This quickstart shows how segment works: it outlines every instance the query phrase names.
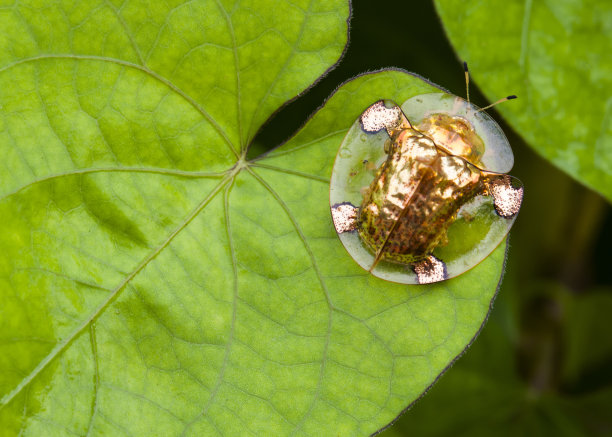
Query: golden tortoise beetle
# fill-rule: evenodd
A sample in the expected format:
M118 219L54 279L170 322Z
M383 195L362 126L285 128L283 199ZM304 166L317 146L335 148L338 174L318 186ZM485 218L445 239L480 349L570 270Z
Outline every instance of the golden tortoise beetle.
M437 282L456 276L472 268L485 258L503 241L514 221L522 203L523 187L519 180L506 174L513 167L513 156L509 143L497 123L481 109L459 97L444 93L433 93L413 97L400 106L388 100L378 101L366 109L348 132L339 150L333 169L330 187L330 204L334 226L347 251L362 268L383 279L406 284L419 284Z

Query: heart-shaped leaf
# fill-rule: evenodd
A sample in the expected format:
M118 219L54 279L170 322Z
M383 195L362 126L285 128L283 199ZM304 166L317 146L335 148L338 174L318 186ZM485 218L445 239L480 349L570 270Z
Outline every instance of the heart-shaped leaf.
M486 0L466 3L436 0L436 6L450 40L461 57L469 62L472 75L483 92L493 101L509 94L517 94L520 99L497 107L512 126L540 154L579 181L612 200L612 56L612 2L596 0L565 0L551 1L515 0L494 6Z
M470 272L434 286L406 286L379 281L359 268L345 252L332 227L328 201L328 181L336 152L346 131L366 105L384 96L398 101L438 89L407 73L391 71L361 77L341 87L294 139L257 161L245 161L246 148L257 129L279 105L301 92L339 57L346 42L348 5L340 1L266 2L233 3L209 0L184 2L80 2L76 5L22 2L0 11L0 147L4 168L0 175L0 248L0 428L5 435L232 435L255 434L280 435L369 434L385 426L426 390L473 339L486 317L503 268L504 245Z

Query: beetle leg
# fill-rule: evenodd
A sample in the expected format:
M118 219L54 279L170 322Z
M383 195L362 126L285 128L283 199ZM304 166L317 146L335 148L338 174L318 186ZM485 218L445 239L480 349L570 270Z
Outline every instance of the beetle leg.
M494 204L496 211L501 217L510 218L517 214L522 203L523 197L523 186L514 187L510 175L501 175L503 176L494 177L488 182L487 189L494 199Z
M385 128L391 138L397 130L406 129L412 127L409 121L403 113L399 106L389 101L380 100L369 107L363 112L360 118L360 123L363 130L368 133L376 133Z
M432 255L430 255L423 260L413 264L413 269L417 276L418 284L427 284L442 281L448 279L446 265L444 262Z
M331 210L333 223L338 234L345 232L348 232L356 230L358 226L358 218L359 208L348 202L343 202L332 206Z

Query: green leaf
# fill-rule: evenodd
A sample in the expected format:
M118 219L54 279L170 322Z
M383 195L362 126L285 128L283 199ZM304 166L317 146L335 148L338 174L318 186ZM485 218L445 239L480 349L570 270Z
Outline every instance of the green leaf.
M609 309L612 300L608 289L576 294L555 283L540 283L538 289L529 294L531 298L538 293L549 294L548 307L556 309L552 318L563 326L553 337L547 337L545 343L538 342L537 334L524 334L519 338L508 326L507 319L519 318L509 301L518 297L505 294L498 300L487 328L478 339L468 355L457 364L432 390L425 402L420 402L386 433L384 437L411 435L440 436L486 436L547 435L584 436L609 435L612 428L609 411L612 394L610 380L600 379L588 389L578 391L567 388L580 372L583 378L593 371L593 364L597 358L602 369L609 369L611 357L608 341L594 333L609 332L612 327L609 317L603 317L597 304ZM525 363L517 360L517 351L531 347L535 353L529 359L537 361L535 378L525 377ZM544 390L537 385L547 379L554 381L559 387ZM559 336L564 347L559 359L551 358L551 352L555 353ZM557 373L560 367L579 371L561 376L559 382ZM546 313L536 313L539 322L546 318ZM606 355L598 343L603 341L608 350ZM598 348L595 354L585 351L589 347ZM523 311L520 318L527 318Z
M460 57L469 63L472 76L487 97L493 101L510 94L517 94L520 99L500 105L497 109L529 144L544 157L581 182L612 200L612 73L612 3L598 0L571 0L549 1L517 0L496 4L481 0L468 3L437 0L435 4L448 36Z
M338 59L346 42L348 6L345 2L313 1L305 2L126 2L51 2L31 4L24 2L0 10L0 145L4 168L0 175L0 384L0 435L230 435L257 434L280 435L369 434L383 427L426 390L475 337L489 310L503 267L504 245L470 272L438 285L410 287L379 281L359 268L345 252L330 222L328 182L335 155L345 132L365 107L382 96L400 100L437 89L410 74L392 71L361 77L341 87L295 138L263 158L249 163L244 158L251 137L278 106L299 93Z

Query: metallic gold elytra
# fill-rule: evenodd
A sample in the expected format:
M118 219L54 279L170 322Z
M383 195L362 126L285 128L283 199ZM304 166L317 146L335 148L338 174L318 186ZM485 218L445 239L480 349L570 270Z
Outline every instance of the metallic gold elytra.
M491 117L464 99L444 93L414 95L400 106L391 100L380 100L371 104L352 125L339 148L330 180L330 205L332 220L340 241L356 263L375 277L404 284L422 284L442 281L459 275L474 267L484 259L501 243L515 221L523 199L523 183L507 174L511 169L514 159L510 145L502 130Z
M479 163L484 149L484 144L467 120L443 114L434 114L425 120L416 128L406 128L393 131L386 161L382 164L369 188L364 194L359 217L359 233L364 242L377 254L375 263L381 260L404 264L414 263L426 258L436 247L447 243L447 230L454 220L459 209L477 194L483 192L490 176L480 171L474 164ZM476 145L473 150L469 147L471 142Z

